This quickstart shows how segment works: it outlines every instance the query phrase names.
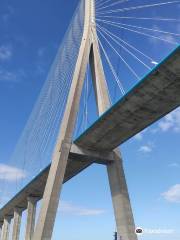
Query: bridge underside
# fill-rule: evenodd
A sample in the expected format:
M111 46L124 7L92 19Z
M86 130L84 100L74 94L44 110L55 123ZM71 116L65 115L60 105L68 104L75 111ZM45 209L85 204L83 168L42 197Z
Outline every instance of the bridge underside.
M27 209L27 200L29 196L36 197L40 199L42 198L44 191L49 171L50 167L50 165L49 165L21 191L9 202L1 209L0 214L0 222L3 222L4 216L8 215L13 217L14 211L15 206L24 210ZM80 161L77 162L73 160L73 162L69 158L68 169L65 176L65 182L67 181L75 175L76 175L87 167L93 163L88 162Z
M42 198L44 191L49 171L50 167L50 165L49 165L37 176L24 188L9 202L0 210L0 224L3 220L4 216L8 215L9 216L13 216L14 212L14 208L15 206L21 209L25 210L27 207L27 200L29 196L36 197L40 199ZM66 182L79 173L89 166L94 163L101 164L108 164L112 162L113 160L113 154L106 152L103 153L99 152L99 153L91 151L91 152L85 150L85 151L81 150L81 149L74 145L72 145L70 154L69 155L68 164L67 169L65 175L64 183Z
M179 106L180 104L180 50L178 47L166 60L159 65L149 74L144 78L124 97L113 106L76 140L75 143L79 146L90 149L105 150L112 150L136 134Z
M180 48L177 48L166 60L159 65L150 73L135 87L123 98L104 114L86 131L77 139L73 142L77 146L79 146L83 149L89 149L100 153L105 150L109 152L130 138L180 105ZM27 208L27 196L38 196L40 200L42 198L47 178L50 166L50 165L45 169L0 210L0 222L2 222L5 215L13 215L14 209L16 207ZM83 159L83 154L81 154L74 156L73 151L69 156L68 167L65 176L65 182L95 162L106 164L109 164L109 158L102 160L97 156L93 159L86 157Z

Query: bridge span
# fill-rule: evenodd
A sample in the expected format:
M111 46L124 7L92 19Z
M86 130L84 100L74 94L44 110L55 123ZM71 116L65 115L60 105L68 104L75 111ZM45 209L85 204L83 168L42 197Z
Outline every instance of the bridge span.
M111 151L121 144L176 108L180 105L180 47L178 47L161 63L146 76L127 94L114 105L106 112L89 128L79 137L74 142L69 155L68 166L66 171L64 183L76 175L87 167L94 163L105 164L110 164L113 158ZM46 182L50 167L49 165L23 189L0 210L0 223L3 223L4 216L13 216L15 206L24 210L27 208L27 198L30 196L38 197L38 200L42 198Z

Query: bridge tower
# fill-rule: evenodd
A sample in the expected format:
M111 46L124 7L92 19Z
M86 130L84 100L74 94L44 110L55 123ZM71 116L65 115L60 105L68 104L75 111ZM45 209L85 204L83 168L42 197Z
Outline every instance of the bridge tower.
M84 29L73 78L65 111L59 133L57 144L56 144L48 177L44 193L40 212L33 237L33 240L50 240L52 236L53 228L64 178L67 166L68 158L72 144L72 138L77 116L84 79L88 62L90 63L94 88L99 115L105 112L110 106L110 100L108 96L108 92L105 79L97 37L95 17L95 4L94 0L85 0L85 12ZM117 227L117 231L122 240L137 240L137 237L135 233L135 226L130 201L126 182L123 168L122 159L119 149L115 149L112 153L113 157L113 161L111 163L107 163L107 170L112 199ZM75 146L83 152L85 150ZM89 152L92 151L88 149Z

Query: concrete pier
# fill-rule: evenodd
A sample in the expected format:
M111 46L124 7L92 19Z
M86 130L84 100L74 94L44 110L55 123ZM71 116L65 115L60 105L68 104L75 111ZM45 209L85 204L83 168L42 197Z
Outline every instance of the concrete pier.
M28 201L27 214L27 222L26 227L25 240L31 240L33 236L35 224L36 209L37 203L37 201L40 199L36 197L28 197Z
M4 240L8 240L9 239L10 225L12 217L13 216L5 216L4 219L2 232L2 236L1 239Z
M22 209L20 208L15 208L14 211L14 216L13 231L12 240L19 240L20 232L21 223L22 213Z
M2 232L3 222L0 222L0 240L1 238Z

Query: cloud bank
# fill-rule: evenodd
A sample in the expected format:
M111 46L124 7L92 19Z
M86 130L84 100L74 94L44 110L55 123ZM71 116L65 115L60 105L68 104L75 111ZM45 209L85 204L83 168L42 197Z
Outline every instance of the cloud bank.
M166 116L164 118L159 124L159 127L161 131L166 132L169 130L171 130L175 132L180 132L180 108L177 108L177 109Z
M59 207L59 211L63 213L79 216L95 216L100 215L105 213L105 210L101 209L86 208L81 206L78 206L68 202L62 201L61 200Z
M10 182L11 182L21 179L25 178L26 176L25 172L21 169L14 167L4 164L0 164L0 180L6 180Z
M169 202L176 203L180 203L180 184L175 184L177 185L172 186L169 190L163 193L162 194L162 195L166 201L167 200Z

